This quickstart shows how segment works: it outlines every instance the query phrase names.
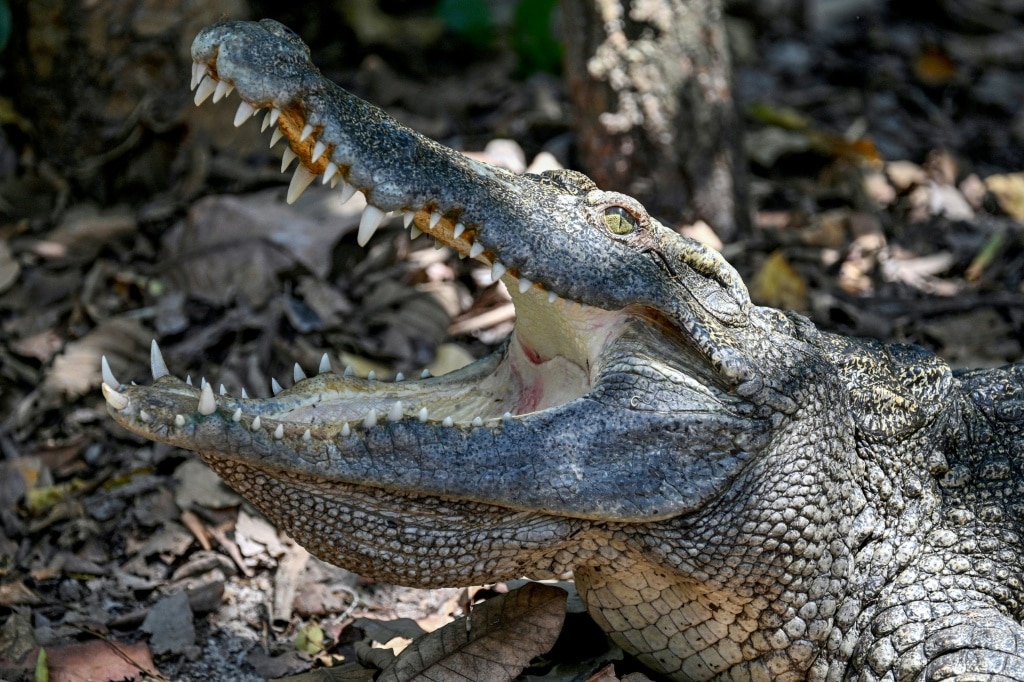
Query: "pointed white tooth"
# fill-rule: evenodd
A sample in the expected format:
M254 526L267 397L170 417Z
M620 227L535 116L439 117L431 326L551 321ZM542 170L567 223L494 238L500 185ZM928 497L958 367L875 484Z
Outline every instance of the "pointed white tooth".
M242 386L241 393L241 398L244 399L249 399L249 397L245 388L243 387Z
M191 66L191 72L190 89L194 90L197 84L197 71L199 64L198 62L193 62Z
M512 419L513 417L512 413L508 411L506 411L502 416L503 421L508 421Z
M402 372L398 372L395 376L395 382L399 382L404 381L405 377L403 373Z
M270 125L276 125L280 116L281 112L278 108L272 107L270 110Z
M429 413L427 407L422 407L419 411L417 417L420 422L426 422L429 417Z
M208 74L209 68L206 63L197 63L196 74L196 80L197 84Z
M272 376L271 381L272 392L275 396L280 393L283 389L282 387L276 379Z
M408 229L413 222L415 214L415 211L405 211L403 215L403 227Z
M470 258L476 258L484 253L485 249L483 245L478 241L471 246L469 254Z
M106 401L110 406L119 411L123 410L128 406L130 401L128 397L120 393L105 381L101 385L102 392Z
M506 268L499 262L495 261L492 266L491 275L492 282L496 282L506 273Z
M549 303L553 303L557 300L558 296L555 292L552 291L548 293L547 299Z
M200 388L201 390L206 387L207 383L206 379L205 381L205 377L204 375L201 379L200 384Z
M227 96L234 90L233 86L225 81L218 81L213 96L212 101L215 103Z
M458 239L464 232L466 228L463 223L459 222L454 226L453 231L453 238Z
M311 161L316 162L326 151L327 147L323 142L318 140L315 144L311 156Z
M180 414L176 414L174 420L174 424L179 428L185 427L185 418Z
M351 429L348 423L346 422L341 429L340 433L343 437L347 437L351 435Z
M312 439L311 430L307 428L304 432L302 436L302 440L306 442L310 442Z
M232 415L232 421L238 424L241 420L242 412L241 408L237 408Z
M483 426L483 421L481 417L477 415L472 421L472 425L475 427L479 427Z
M219 391L219 395L223 396L227 395L227 392L226 388L224 384L220 384Z
M404 416L404 412L403 407L401 401L396 401L391 407L388 413L388 419L391 421L397 421L401 420Z
M186 383L188 386L192 386L193 385L192 380L190 374L188 375L186 375Z
M261 419L258 414L253 420L250 427L251 431L259 431L262 425L261 423Z
M268 110L265 114L264 118L261 124L261 132L263 132L270 127L271 112Z
M283 138L283 133L279 128L275 128L272 134L270 142L269 147L272 148Z
M331 177L330 182L330 189L334 189L335 187L341 179L340 174L336 173Z
M520 293L525 293L532 287L533 283L527 278L521 277L519 281L519 289Z
M300 163L297 167L290 183L286 199L286 203L293 204L316 177L314 173L307 168L304 164Z
M322 373L331 372L332 368L330 360L327 353L324 353L321 359L318 369L318 373Z
M200 82L194 96L194 103L198 106L200 105L213 94L217 87L217 81L211 77L207 75Z
M355 187L345 182L339 191L340 193L340 203L343 205L349 201L353 197L356 192Z
M113 374L105 355L101 356L101 373L102 381L111 387L116 389L120 387L121 383L116 378Z
M431 373L429 369L424 369L421 374L420 378L422 379L426 379L432 377Z
M247 102L243 100L239 105L234 120L234 127L239 127L256 113L256 109Z
M282 156L281 169L282 173L286 171L291 162L297 158L297 154L290 147L286 148Z
M370 370L367 375L367 380L376 380L376 373L374 370Z
M364 210L359 225L357 237L357 243L361 246L365 246L381 224L385 216L384 212L380 209L372 205L368 204Z
M294 382L296 383L307 378L307 376L299 364L300 363L295 363L293 370L293 374Z
M418 229L414 224L410 229L410 240L414 240L423 234L422 231Z
M302 130L300 134L299 140L300 142L305 141L314 131L313 126L307 123Z
M452 417L450 416L446 416L442 422L442 425L446 427L450 427L454 425L454 421Z
M351 377L354 376L354 370L352 366L350 365L346 365L345 370L344 368L343 376L347 377Z
M198 412L203 415L212 415L216 410L216 400L211 386L208 382L202 388L198 404Z
M148 423L152 421L152 417L145 409L139 411L139 418L143 423Z
M329 162L324 171L323 175L322 184L326 184L335 180L338 172L338 166L333 162Z
M428 224L430 229L434 229L442 217L440 213L436 212L432 212L430 215Z
M283 439L284 435L284 429L283 424L279 424L273 433L273 437L277 440Z
M377 413L375 409L371 408L368 412L364 418L363 423L364 428L371 428L375 426L377 422Z
M151 351L150 356L151 368L151 372L154 381L170 374L158 345L154 338L151 342Z

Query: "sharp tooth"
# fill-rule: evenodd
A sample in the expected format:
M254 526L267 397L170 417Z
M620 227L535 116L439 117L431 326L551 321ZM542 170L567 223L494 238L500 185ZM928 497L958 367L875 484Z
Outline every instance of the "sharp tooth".
M251 431L259 431L261 428L261 419L258 414L253 420L250 427Z
M503 421L508 421L512 419L513 417L512 413L508 411L506 411L502 416Z
M232 415L232 421L238 424L241 420L242 412L241 408L237 408Z
M211 386L208 382L202 388L198 404L198 412L203 415L207 416L213 414L216 410L216 400Z
M506 268L499 262L495 261L492 266L491 275L492 282L496 282L506 273Z
M410 240L414 240L423 234L421 230L419 230L414 224L410 229Z
M217 81L208 75L203 78L195 92L194 101L197 107L200 105L213 94L217 87Z
M384 211L372 205L368 204L363 212L358 230L357 243L361 246L365 246L376 231L385 217Z
M193 385L190 374L188 375L186 375L186 383L188 386L192 386Z
M281 111L275 107L272 107L270 111L270 125L276 125L278 121Z
M256 108L251 105L247 102L243 100L240 104L238 108L233 122L235 127L239 127L256 113Z
M300 163L297 167L290 183L286 199L286 203L293 204L316 177L304 164Z
M343 375L343 376L347 377L351 377L354 376L354 370L352 366L351 365L347 365L344 370Z
M405 377L403 373L402 372L398 372L395 377L395 382L399 382L404 381Z
M375 409L371 408L366 415L363 420L363 426L366 428L371 428L375 426L377 422L377 413Z
M302 130L300 134L299 140L300 142L305 141L314 131L313 126L307 123Z
M343 426L340 431L341 436L346 437L351 436L351 429L347 421Z
M223 396L227 395L227 391L225 386L224 384L220 384L219 389L219 395Z
M457 239L464 233L465 229L465 225L460 222L454 226L453 231L453 238Z
M558 296L555 292L552 291L548 293L547 299L549 303L553 303L557 300Z
M185 418L180 414L176 414L174 419L174 423L176 427L181 428L185 426Z
M281 169L281 173L285 172L293 160L297 158L297 154L289 146L284 152L282 156Z
M306 442L310 442L312 439L311 430L307 428L304 432L302 436L302 440Z
M209 70L207 63L195 63L195 70L194 81L192 85L193 90L202 80L207 74Z
M329 162L326 167L323 174L322 184L335 181L338 171L338 166L333 162Z
M318 370L318 373L324 373L332 371L332 367L327 353L324 353L320 362Z
M197 70L199 65L198 62L193 62L191 66L191 72L190 89L194 90L197 84Z
M102 392L106 401L110 406L119 411L123 410L128 406L130 401L128 397L120 393L105 382L101 386Z
M273 433L273 437L277 440L283 439L284 435L284 429L283 424L279 424Z
M374 370L370 370L367 375L367 380L372 381L372 380L376 380L376 373Z
M315 162L323 155L327 148L323 142L318 140L314 146L311 156L311 161Z
M215 103L227 96L234 90L233 86L225 81L222 80L218 82L213 95L212 100Z
M279 128L275 128L272 134L269 147L272 148L283 138L283 132Z
M145 410L140 410L139 414L139 418L143 423L148 423L152 421L152 416Z
M272 392L275 396L280 393L283 389L282 387L276 379L272 376L271 381Z
M204 376L202 377L201 378L200 385L200 389L204 389L207 384L207 381L205 380L205 376Z
M431 212L429 219L429 228L433 230L442 217L440 213L436 212Z
M337 172L335 175L331 177L330 184L330 188L334 190L335 187L341 179L339 174Z
M101 371L102 381L107 384L112 388L118 388L122 385L113 374L104 354L101 358Z
M413 222L415 214L415 211L405 211L403 217L403 227L408 229Z
M244 399L249 399L249 397L245 388L243 387L242 386L241 393L241 398Z
M401 401L396 401L391 407L389 411L387 416L390 421L397 421L401 420L404 416L404 412L403 407Z
M533 283L527 278L521 277L519 281L519 289L520 293L525 293L531 288Z
M347 183L343 183L341 189L339 190L340 194L340 203L343 205L349 201L354 195L356 191L355 187L351 185Z
M441 250L445 245L443 242L438 239L435 239L434 249L437 250Z
M271 112L268 110L265 115L263 120L261 124L261 132L263 132L270 127Z
M478 241L471 246L469 254L470 258L476 258L484 253L485 249L483 245Z
M483 426L483 421L481 417L477 416L471 422L474 427L479 427Z
M429 414L427 407L422 407L419 411L417 416L420 422L425 422L428 420Z
M426 379L432 377L431 373L429 369L424 369L421 373L420 379Z
M452 417L450 416L446 416L442 422L442 425L446 427L451 427L454 425L454 421Z
M294 382L296 383L307 378L307 376L299 364L295 363L293 370L293 374Z

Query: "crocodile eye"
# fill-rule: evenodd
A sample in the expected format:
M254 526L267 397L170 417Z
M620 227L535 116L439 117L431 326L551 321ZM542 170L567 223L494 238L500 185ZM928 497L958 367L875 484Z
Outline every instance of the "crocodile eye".
M638 227L638 221L633 215L621 206L612 206L605 209L604 214L604 220L606 225L611 232L618 235L623 235L628 234L633 231Z

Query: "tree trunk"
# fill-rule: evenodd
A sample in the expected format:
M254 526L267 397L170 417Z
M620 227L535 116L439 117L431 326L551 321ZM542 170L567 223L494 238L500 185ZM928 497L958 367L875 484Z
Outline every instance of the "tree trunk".
M730 61L719 0L563 0L563 23L567 35L566 62L569 91L576 109L580 157L584 168L602 189L622 191L639 199L655 215L671 226L703 218L724 241L732 239L749 226L745 158L743 154L740 120L733 101Z

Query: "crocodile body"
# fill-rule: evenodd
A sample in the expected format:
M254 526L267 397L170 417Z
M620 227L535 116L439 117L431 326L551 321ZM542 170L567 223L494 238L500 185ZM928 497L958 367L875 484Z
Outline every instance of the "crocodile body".
M103 386L111 416L133 432L197 452L230 484L312 552L336 564L385 581L422 587L468 585L514 578L573 575L590 613L620 646L672 680L1024 679L1022 532L1024 528L1024 365L958 373L921 348L827 335L799 315L753 306L737 273L716 253L663 227L630 197L597 189L587 177L568 171L519 176L486 166L421 136L319 76L299 38L276 22L218 24L203 31L193 43L195 100L240 95L236 125L265 108L267 124L298 159L289 202L316 177L368 198L357 240L364 244L391 210L452 249L489 263L510 291L517 309L515 332L496 353L450 375L394 383L334 373L328 364L267 400L215 394L208 384L196 388L171 376L154 344L152 386L121 385L106 367Z

